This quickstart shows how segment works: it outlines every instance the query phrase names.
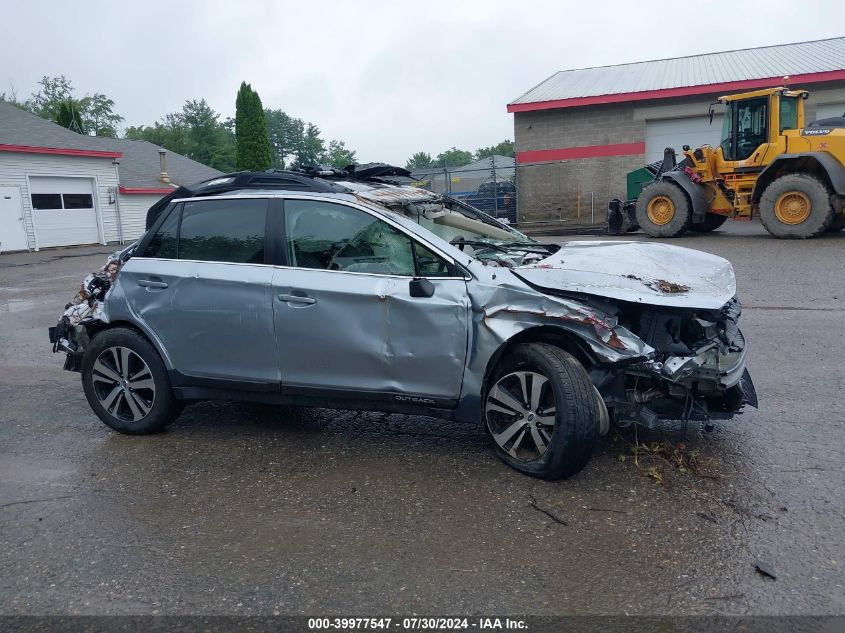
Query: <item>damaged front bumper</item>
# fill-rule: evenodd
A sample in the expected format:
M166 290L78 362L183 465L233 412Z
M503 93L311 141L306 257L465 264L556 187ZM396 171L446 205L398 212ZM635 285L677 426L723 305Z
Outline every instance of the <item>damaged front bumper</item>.
M712 420L730 418L741 412L745 405L758 406L756 390L746 365L747 351L744 337L737 324L742 306L734 298L717 313L703 313L692 316L684 327L697 333L697 342L686 345L676 331L673 335L651 338L657 349L653 358L628 366L624 371L624 376L616 376L616 387L606 402L617 424L625 426L635 423L650 428L658 426L662 421L679 420L684 421L695 420L703 422L707 428ZM660 320L668 332L673 331L673 322Z

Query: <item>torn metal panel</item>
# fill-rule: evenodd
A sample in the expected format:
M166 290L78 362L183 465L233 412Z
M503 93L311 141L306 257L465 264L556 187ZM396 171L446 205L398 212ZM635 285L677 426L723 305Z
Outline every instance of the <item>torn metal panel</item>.
M361 183L341 182L337 184L347 187L354 191L356 196L368 201L385 204L430 202L439 199L438 195L425 189L407 186L367 185Z
M650 305L706 309L719 309L736 294L736 282L732 264L723 258L692 249L657 243L606 241L577 241L566 243L553 255L537 263L517 268L513 272L533 285L543 288L577 292Z
M504 269L494 269L476 262L470 268L476 279L467 286L472 312L469 367L465 374L463 394L469 396L482 390L482 382L491 359L499 349L515 336L528 329L545 326L556 327L571 333L588 347L601 362L612 363L650 358L654 350L626 328L619 326L614 317L600 312L582 302L541 294Z
M118 253L109 257L105 265L97 271L86 276L81 284L78 292L65 307L65 311L57 324L54 336L54 352L61 350L69 352L74 352L84 347L84 343L87 339L84 329L79 327L84 324L91 324L98 321L105 320L103 309L104 302L116 279L123 263Z

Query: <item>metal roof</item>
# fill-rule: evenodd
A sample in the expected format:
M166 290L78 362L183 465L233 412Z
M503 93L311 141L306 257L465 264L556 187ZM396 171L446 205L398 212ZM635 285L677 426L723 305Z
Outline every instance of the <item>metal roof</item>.
M159 150L164 149L150 142L89 136L79 134L6 102L0 101L0 147L6 151L26 151L39 148L57 150L43 153L50 153L83 156L96 156L97 152L104 158L112 158L119 161L119 183L122 187L144 189L166 189L170 187L159 180L160 169ZM221 172L182 155L166 150L168 175L174 184L190 184L218 176Z
M497 177L504 178L509 178L513 176L515 172L515 158L501 155L489 156L460 167L452 167L432 166L427 168L417 169L412 172L412 177L417 180L428 179L433 176L440 175L447 173L453 174L457 172L474 172L491 171L495 160L495 165Z
M562 107L690 94L698 94L739 87L766 87L747 85L754 81L773 80L777 83L786 75L790 75L792 85L803 79L805 83L845 79L845 37L698 55L609 66L559 71L510 103L509 112L541 108L520 107L520 104L537 104L547 102L563 102L546 107ZM611 99L603 98L611 95L618 97Z

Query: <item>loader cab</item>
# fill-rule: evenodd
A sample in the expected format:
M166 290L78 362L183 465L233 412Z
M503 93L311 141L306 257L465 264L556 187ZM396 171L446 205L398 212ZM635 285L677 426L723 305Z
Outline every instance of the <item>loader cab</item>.
M782 87L720 97L718 101L726 106L720 148L723 163L742 163L736 166L748 167L763 166L778 154L785 150L785 140L782 135L785 130L802 128L804 124L804 101L809 94L805 91L792 91Z

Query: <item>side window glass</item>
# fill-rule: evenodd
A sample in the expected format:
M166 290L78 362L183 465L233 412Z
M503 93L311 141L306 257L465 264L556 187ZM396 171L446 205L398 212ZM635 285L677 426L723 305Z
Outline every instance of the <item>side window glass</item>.
M453 266L424 246L416 242L414 246L415 250L418 275L424 277L438 277L455 276L455 272Z
M265 231L268 202L263 199L228 199L185 202L180 225L178 255L179 259L219 262L247 263L258 264L264 263L264 251Z
M291 266L303 268L410 276L414 276L414 259L411 241L406 235L381 220L360 210L338 204L307 200L285 200L286 245L288 260Z
M767 141L768 113L768 97L750 99L740 103L737 112L737 145L735 155L736 160L746 160L759 146Z
M171 210L169 214L149 243L143 255L144 257L176 259L177 255L177 235L180 211L180 206Z
M793 97L788 97L782 96L780 102L780 127L779 132L781 133L787 129L797 129L797 98Z

